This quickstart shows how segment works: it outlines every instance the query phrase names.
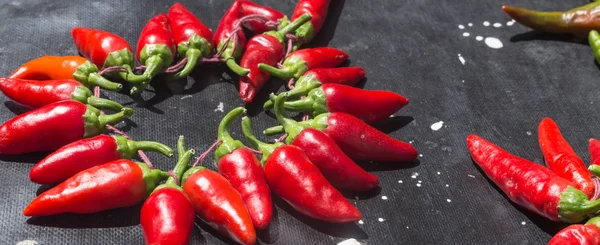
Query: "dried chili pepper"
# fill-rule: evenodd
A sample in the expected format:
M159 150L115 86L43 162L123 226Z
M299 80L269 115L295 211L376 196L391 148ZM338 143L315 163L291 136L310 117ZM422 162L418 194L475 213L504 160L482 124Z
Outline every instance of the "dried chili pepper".
M226 12L220 21L214 36L214 41L217 46L217 50L220 50L226 47L224 51L220 56L226 60L225 62L229 69L240 76L244 76L248 74L249 70L238 65L235 60L241 56L245 49L247 40L243 30L238 25L238 20L242 18L243 14L241 10L242 1L235 1Z
M287 97L287 93L282 93L277 96L274 109L278 120L288 134L286 138L286 143L291 143L298 134L304 129L308 127L317 129L324 132L351 158L355 160L390 161L410 161L416 159L417 155L417 151L412 145L393 138L349 114L337 112L321 114L313 119L299 123L288 117L283 110L283 105ZM265 130L266 135L274 132L278 132L280 128L273 128Z
M79 140L64 146L43 159L32 168L29 174L30 180L36 183L43 184L50 184L60 182L86 169L119 159L129 159L136 155L138 150L151 151L159 152L169 157L173 155L173 150L167 146L158 142L144 141L133 141L121 136L116 136L100 135L90 138Z
M183 179L183 189L193 203L196 213L199 217L212 227L224 235L241 244L251 245L255 243L256 239L256 232L252 224L252 221L241 195L226 179L218 173L198 166L191 168L185 172Z
M131 108L126 107L116 114L107 115L101 114L97 108L74 101L67 100L53 103L19 115L1 125L0 126L0 134L2 137L0 140L0 154L19 154L23 153L54 150L73 142L81 139L95 136L100 134L104 131L107 124L115 124L131 116L133 112Z
M284 42L284 38L285 34L292 32L312 18L307 14L299 18L295 21L277 31L272 31L252 37L247 44L247 50L243 55L240 63L242 67L249 69L250 73L246 76L240 77L240 96L244 102L248 103L252 102L257 93L264 85L271 76L267 73L262 71L258 68L258 64L263 63L269 65L273 65L277 64L285 53Z
M18 68L8 77L11 78L33 80L55 80L74 79L78 81L88 88L99 86L102 88L113 91L117 91L123 88L121 84L112 82L101 76L98 72L99 71L96 65L84 58L79 56L45 56L29 61Z
M300 0L297 4L292 16L292 21L307 13L313 17L310 22L305 24L296 30L295 35L300 38L294 45L294 50L298 49L302 44L310 42L314 37L321 29L325 21L330 3L331 0Z
M269 7L260 5L248 0L238 0L241 4L241 12L243 16L258 15L262 17L263 21L249 20L242 24L253 33L261 33L269 31L274 29L268 25L268 22L276 23L285 16L284 14L279 11Z
M374 90L365 90L341 84L325 84L320 87L316 88L309 92L307 97L303 99L294 101L285 101L284 106L285 110L300 112L309 112L313 117L328 112L341 112L349 114L358 118L368 123L374 123L388 118L409 103L408 99L400 95L390 91ZM271 94L271 100L275 100L275 95Z
M166 14L158 14L147 22L147 23L141 32L138 40L136 54L138 61L146 66L146 69L143 74L139 76L131 73L131 72L124 77L123 78L128 81L138 83L130 90L131 94L136 94L141 92L157 74L161 72L163 68L170 66L173 62L176 54L176 45L169 27L169 20Z
M173 170L174 176L170 176L164 184L158 185L143 204L140 215L140 223L142 227L145 243L149 245L159 244L178 245L187 245L189 238L194 226L194 221L195 217L193 204L179 185L179 181L182 177L195 151L192 149L186 151L184 137L180 136L178 142L178 162Z
M562 230L555 235L553 237L549 242L548 245L600 245L600 217L594 217L587 221L586 224L574 224L567 227Z
M273 192L280 196L296 210L301 213L312 218L335 223L351 222L361 219L361 213L333 187L321 173L317 167L312 163L301 148L293 145L284 145L280 143L276 145L268 144L259 141L254 135L252 131L250 119L245 116L242 120L242 126L243 132L249 144L263 152L265 174L267 181Z
M177 45L177 51L180 57L187 57L187 62L184 68L172 76L175 78L180 78L185 77L190 74L196 65L199 59L210 56L213 46L213 33L204 23L180 3L175 3L169 10L168 15L170 28L173 34L174 40Z
M158 183L166 178L169 175L157 169L151 169L143 163L135 163L128 160L120 159L82 171L38 196L27 206L23 212L24 216L45 216L63 213L92 213L117 208L132 206L143 200L154 188Z
M352 86L356 84L365 77L365 71L360 67L342 67L338 68L321 68L311 69L295 81L294 88L287 92L290 99L296 99L306 95L313 89L321 86L321 85L330 83L341 84ZM266 109L272 108L273 104L273 100L269 100L262 106Z
M511 201L529 210L554 221L561 221L571 223L579 222L587 218L587 214L597 213L600 209L600 200L589 201L586 194L573 187L571 182L557 175L550 170L540 165L518 157L476 135L468 135L467 140L467 145L473 159L482 169L489 178L506 194Z
M10 99L20 104L30 108L38 108L56 102L66 100L75 100L85 104L88 104L100 109L107 109L117 111L121 110L123 106L116 102L110 100L94 97L92 91L75 80L48 80L42 81L11 78L0 78L0 91L6 95Z
M291 53L287 56L282 65L282 68L278 68L262 63L257 66L262 70L269 73L274 76L287 80L292 78L297 79L308 71L317 68L333 68L344 64L348 59L348 54L341 50L329 47L321 47L317 48L311 48L298 50Z
M572 182L576 188L580 190L591 198L594 194L595 189L592 180L592 175L587 169L583 161L575 152L562 135L558 126L551 118L544 118L540 123L538 129L538 138L540 146L545 158L546 164L554 173Z
M600 17L600 2L594 2L563 12L544 12L514 7L506 5L502 7L502 10L513 19L519 23L532 29L548 32L561 33L583 34L586 35L592 30L600 29L600 21L596 20Z
M243 143L232 138L228 131L231 126L232 121L240 117L246 110L242 107L238 107L226 114L219 125L218 132L218 140L223 143L215 150L215 161L220 172L240 194L245 203L255 228L260 229L266 228L270 222L272 215L272 207L271 192L265 178L264 173L259 161L251 151L244 147Z

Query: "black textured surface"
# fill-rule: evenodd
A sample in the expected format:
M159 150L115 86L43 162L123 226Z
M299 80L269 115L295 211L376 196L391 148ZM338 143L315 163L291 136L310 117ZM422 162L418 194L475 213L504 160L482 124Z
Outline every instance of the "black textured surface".
M422 154L419 164L364 164L367 168L381 179L380 188L372 193L361 194L357 200L348 195L364 215L362 223L341 225L325 224L302 217L280 201L276 201L277 211L269 230L260 236L260 244L335 244L349 238L356 238L367 244L544 244L563 225L552 223L513 205L478 170L469 156L464 141L468 133L476 133L520 156L542 163L542 155L537 144L536 126L543 117L552 117L561 127L566 138L586 162L590 159L586 150L588 137L600 137L599 115L596 108L600 103L600 72L584 39L533 33L518 24L507 26L509 19L499 10L503 1L483 0L364 1L360 0L332 0L332 6L324 28L315 40L315 45L327 45L343 49L351 55L351 65L361 65L367 72L366 89L383 89L398 92L410 98L411 103L394 117L378 126L393 136L412 143ZM122 35L133 45L146 21L159 12L166 12L173 2L169 1L0 1L0 74L7 75L24 62L43 55L76 55L70 34L71 27L82 26L102 29ZM218 122L224 113L216 110L221 102L225 112L242 104L236 89L237 78L229 76L220 66L204 66L196 70L185 86L178 84L166 86L160 77L144 95L145 104L121 94L105 93L108 97L135 108L135 115L125 124L119 125L135 139L161 141L174 147L178 134L186 135L190 146L202 151L213 142ZM139 206L87 215L60 215L52 217L28 219L20 214L25 207L44 187L28 182L28 171L43 154L30 154L16 157L0 156L0 244L68 244L144 244L139 222ZM181 1L214 30L231 1ZM548 10L568 9L584 4L586 0L566 1L507 1L518 6ZM190 244L223 244L229 241L216 237L208 228L194 230ZM275 124L275 120L259 110L260 106L250 106L250 110L256 130ZM2 96L5 107L0 105L0 121L4 122L23 110ZM291 14L296 1L263 0L258 2ZM496 37L504 43L503 49L491 49L482 41L477 41L475 36ZM175 162L157 154L149 155L160 169L169 169ZM438 121L444 121L442 129L434 131L429 126ZM232 132L238 138L242 135L237 124ZM501 23L503 27L493 27L493 23ZM463 65L457 56L466 59Z

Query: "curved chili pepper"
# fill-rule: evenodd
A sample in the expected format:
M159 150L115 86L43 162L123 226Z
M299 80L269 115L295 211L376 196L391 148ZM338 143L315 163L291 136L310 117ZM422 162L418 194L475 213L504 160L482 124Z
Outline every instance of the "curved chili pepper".
M194 226L194 221L195 217L193 204L178 184L189 163L195 152L193 149L185 150L185 144L184 137L180 136L178 142L178 161L173 171L176 178L170 176L164 184L158 186L145 201L142 207L140 217L140 223L142 227L145 243L149 245L159 244L178 245L187 245L189 238Z
M550 170L540 165L515 156L480 137L472 134L467 137L467 145L473 159L482 169L489 178L506 194L511 201L529 210L554 221L561 221L571 223L579 222L587 218L587 214L595 213L600 210L600 200L589 201L587 195L573 187L571 182L557 175Z
M331 0L300 0L297 4L292 16L292 21L307 13L313 17L311 21L305 24L296 30L295 35L301 39L294 44L294 50L298 49L303 43L307 43L311 41L314 37L321 29L324 22L326 18L329 6Z
M221 50L226 45L224 52L220 56L224 58L229 69L240 76L245 76L251 71L238 65L235 60L241 56L245 49L247 40L243 30L237 25L239 19L243 17L241 9L242 1L235 1L226 12L220 21L214 36L214 41L217 46L217 50Z
M225 178L216 172L200 167L192 167L184 173L183 182L183 189L193 203L197 215L209 225L224 235L241 244L251 245L255 243L256 239L256 232L252 224L252 221L241 195Z
M538 129L538 140L548 168L558 175L572 182L576 188L580 190L591 198L594 194L595 188L592 179L592 175L587 169L583 161L575 152L563 137L557 124L550 118L544 118L540 123Z
M130 73L123 78L131 82L140 82L130 89L131 94L135 94L140 93L161 70L169 66L173 63L176 53L176 45L169 27L169 20L166 14L158 14L147 22L140 34L137 45L136 54L138 61L146 66L144 73L140 76ZM127 76L130 76L136 79L127 79Z
M183 5L175 2L169 10L168 15L170 28L173 34L174 40L177 45L177 51L180 57L187 57L187 62L184 68L173 76L175 78L181 78L185 77L191 73L200 58L209 56L213 48L213 33L207 26Z
M70 143L81 139L95 136L101 134L107 124L115 124L131 116L133 112L131 108L125 107L118 113L110 115L101 114L99 110L89 105L86 105L76 101L67 101L53 103L19 115L1 125L0 126L0 154L17 154L33 152L55 150Z
M561 33L583 34L587 35L590 31L600 29L600 21L596 20L600 17L600 2L594 2L563 12L543 12L509 6L508 5L502 6L502 10L513 19L519 23L532 29L548 32Z
M241 4L241 11L243 16L255 15L259 15L272 22L272 23L276 23L286 15L277 10L264 6L260 5L248 0L238 0ZM261 33L273 30L267 25L266 21L256 21L250 20L242 24L253 33Z
M43 159L32 168L29 174L30 181L41 184L50 184L60 182L86 169L119 159L129 159L136 155L138 150L151 151L159 152L170 157L173 155L173 150L167 146L157 142L145 141L133 141L121 136L116 136L101 135L90 138L79 140L64 146Z
M417 151L412 145L393 138L351 115L339 112L321 114L314 119L299 123L288 117L283 110L283 104L287 97L287 93L280 93L275 102L274 110L278 120L288 134L286 142L290 144L301 131L308 127L317 129L326 133L351 159L358 160L385 161L410 161L416 159L417 155Z
M374 90L365 90L345 85L337 84L325 84L320 87L316 88L309 92L307 97L303 99L295 101L285 101L284 106L285 110L300 112L309 112L313 117L328 112L343 112L356 117L368 123L374 123L388 118L409 103L408 99L400 95L390 91ZM271 100L275 100L275 95L271 94Z
M308 13L302 17L277 31L272 31L252 37L248 42L246 52L243 54L240 65L250 70L249 75L240 77L240 96L244 102L249 103L252 101L258 92L264 85L271 76L267 73L262 71L258 68L258 64L263 63L269 65L273 65L277 64L285 53L284 42L284 35L293 31L312 18Z
M348 54L341 50L329 47L321 47L317 48L313 48L297 50L289 54L284 61L282 68L278 68L262 63L257 66L262 70L269 73L274 76L287 80L292 78L297 79L308 71L317 68L331 68L339 66L345 63L348 59Z
M14 78L0 78L0 91L13 101L30 108L38 108L56 102L66 100L75 100L85 104L88 104L100 109L106 109L118 111L124 107L118 103L110 100L95 97L91 91L80 83L74 80L48 80L42 81L18 79Z
M361 67L342 67L338 68L321 68L311 69L295 81L294 88L287 92L290 99L296 99L306 95L313 89L319 87L323 84L333 83L338 84L343 84L353 86L365 77L366 73ZM263 105L264 109L271 109L273 105L273 100L269 100Z
M29 61L18 68L8 77L10 78L34 80L57 80L74 79L78 81L88 88L99 86L102 88L113 91L117 91L123 88L121 84L112 82L98 74L98 67L86 59L79 56L45 56Z
M27 206L23 212L24 216L45 216L63 213L92 213L117 208L132 206L143 200L154 188L159 182L165 179L169 175L157 169L151 169L143 163L135 163L128 160L117 160L82 171L38 196Z
M231 126L233 120L240 117L246 110L242 107L238 107L229 112L222 120L218 129L218 140L223 143L215 150L215 158L219 171L232 185L241 195L245 203L255 228L260 229L266 228L270 222L272 215L272 203L270 190L265 178L263 170L259 161L253 153L244 147L243 143L232 138L228 131Z
M134 58L132 53L132 49L128 42L123 38L113 33L95 29L82 27L72 28L71 33L78 51L85 57L91 60L97 67L101 67L103 69L114 66L126 66L130 68L134 66Z
M335 223L353 222L361 219L361 213L331 185L315 165L311 162L302 149L297 146L280 144L276 145L267 144L256 139L252 131L250 119L246 117L242 119L242 128L248 142L254 147L263 152L263 156L265 160L264 166L266 179L273 192L280 196L296 210L301 213L312 218Z
M589 140L589 145L588 149L590 156L590 162L589 171L596 176L600 176L600 140L599 140L592 138L590 139Z
M571 225L565 228L559 232L549 241L548 245L600 245L600 217L594 217L587 221L586 224L577 224Z

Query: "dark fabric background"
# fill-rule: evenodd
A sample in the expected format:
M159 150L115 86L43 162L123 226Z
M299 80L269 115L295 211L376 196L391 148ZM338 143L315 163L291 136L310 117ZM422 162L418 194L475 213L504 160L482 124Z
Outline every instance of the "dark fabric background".
M345 50L351 55L351 65L363 66L368 75L363 88L391 90L407 96L411 102L394 117L376 126L395 137L412 143L422 154L417 163L364 163L363 166L381 179L380 188L374 192L347 195L363 213L362 224L333 225L311 220L296 213L281 201L276 201L277 211L269 230L260 234L260 244L336 244L350 237L368 244L544 244L563 226L543 219L512 204L491 183L473 163L465 147L465 137L470 133L476 133L516 154L539 163L543 161L537 142L537 125L543 117L552 117L560 125L566 138L587 163L587 139L599 136L600 72L585 39L568 36L533 33L518 24L507 26L508 17L499 10L504 1L480 0L363 1L359 0L332 0L332 5L324 27L313 45L327 45ZM138 35L147 20L158 13L167 11L173 1L0 1L0 74L6 76L22 63L43 55L77 55L70 33L72 27L83 26L107 30L123 36L134 46ZM201 66L187 82L168 85L160 77L143 95L143 101L114 93L103 93L108 97L135 108L135 115L119 126L135 139L161 141L174 147L178 134L186 135L190 146L202 152L215 140L217 125L224 113L216 110L221 102L225 111L243 105L237 94L237 79L218 66ZM28 182L28 170L45 155L29 154L21 156L0 156L0 244L63 244L144 244L139 222L139 206L87 215L68 214L42 218L26 218L21 213L30 200L47 188ZM214 30L231 1L181 1ZM518 6L548 10L565 10L584 4L586 0L564 1L507 1ZM229 242L201 224L192 235L190 244L225 244ZM274 124L276 120L252 104L249 108L256 132ZM0 122L7 120L24 110L1 95ZM297 1L256 0L290 15ZM505 47L493 50L474 38L479 36L499 38ZM175 160L149 153L158 168L166 170L174 166ZM444 121L442 129L434 131L429 126L438 121ZM483 26L484 21L501 23L502 27ZM241 134L237 123L233 130L234 137L240 138ZM274 80L268 91L281 89ZM261 105L266 97L266 91L257 99ZM213 167L211 158L203 164ZM459 59L459 55L465 59L464 66Z

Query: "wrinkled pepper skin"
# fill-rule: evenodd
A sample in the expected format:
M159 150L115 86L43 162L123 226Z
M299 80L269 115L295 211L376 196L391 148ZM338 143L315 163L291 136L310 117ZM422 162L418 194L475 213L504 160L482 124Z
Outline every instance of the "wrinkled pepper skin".
M583 6L563 12L544 12L514 7L506 5L502 7L502 10L513 19L519 23L534 30L556 33L566 33L586 35L592 30L596 30L600 29L600 2L593 2Z
M557 175L550 170L540 165L518 157L476 135L468 135L467 140L467 145L470 153L475 163L480 166L483 171L514 203L553 221L561 221L571 223L577 223L587 218L587 214L597 212L600 208L600 201L589 201L586 195L572 186L571 182Z
M301 111L310 112L313 117L328 112L341 112L349 114L358 118L368 123L374 123L388 118L409 103L408 99L396 93L390 91L376 90L365 90L345 85L337 84L323 84L320 88L316 88L311 91L306 98L295 101L289 101L284 104L284 109L292 111Z
M252 224L252 222L241 196L225 178L216 172L210 170L202 169L190 174L188 178L184 178L183 189L193 203L197 215L208 224L215 229L240 244L250 245L256 243L256 232ZM194 171L194 168L187 171Z
M141 218L140 222L144 231L144 239L147 245L187 245L192 231L195 217L194 206L184 192L175 188L161 188L152 193L145 202L141 211Z
M306 128L294 140L292 145L297 146L303 150L308 158L314 165L318 167L320 171L329 182L335 187L339 189L344 189L354 191L364 191L372 189L378 185L379 181L377 177L365 171L347 156L343 152L327 134L312 128Z
M286 15L277 10L264 6L260 5L248 0L238 0L241 4L241 12L243 16L254 15L259 15L264 17L270 21L277 22ZM271 28L267 27L264 22L260 21L254 21L250 20L249 22L243 23L246 28L252 32L256 34L266 32L271 30Z
M336 190L327 180L305 154L303 150L296 146L285 145L276 149L270 156L265 164L265 172L266 178L273 191L291 205L294 209L303 214L312 218L334 223L340 223L357 221L361 219L361 215L359 211Z
M106 68L112 66L129 65L130 67L134 65L134 60L131 47L125 39L115 34L100 30L82 27L76 27L78 28L73 28L71 33L78 51L85 57L91 60L97 67Z
M283 63L283 68L277 68L264 64L259 64L259 68L264 71L268 72L273 76L288 80L292 78L297 79L303 75L308 71L317 68L332 68L337 67L345 63L348 59L348 54L341 50L329 47L320 47L318 48L311 48L298 50L291 53L287 56Z
M78 67L87 62L87 59L79 56L43 56L27 62L13 72L8 78L12 78L34 80L56 80L73 79L73 75L76 71Z
M140 165L128 160L117 160L102 165L91 168L81 172L38 196L26 207L23 213L26 216L45 216L63 213L92 213L110 209L132 206L136 204L145 198L147 194L147 188L151 186L147 184L145 172Z
M79 140L64 146L43 159L30 170L29 176L31 181L40 184L47 184L58 183L65 180L86 169L119 159L129 159L137 154L137 150L142 149L148 151L158 151L168 156L172 156L173 152L168 146L155 142L143 141L132 141L120 136L100 135L90 138Z
M310 22L305 24L301 27L295 32L296 36L304 39L306 41L295 44L295 49L300 46L304 43L309 43L314 37L321 29L325 21L328 11L331 0L300 0L297 4L292 16L292 22L298 18L302 15L306 13L310 14L313 17Z
M600 218L594 217L589 220L586 224L577 224L571 225L565 228L559 232L549 241L548 245L600 245Z
M121 112L110 115L101 115L99 110L76 101L60 101L19 115L1 125L0 126L0 133L3 137L0 140L0 154L17 154L34 152L55 150L65 145L84 138L95 136L103 132L105 124L115 124L123 120L132 114L131 108L125 108Z
M544 118L540 123L538 129L538 140L548 168L558 175L572 182L576 188L582 191L590 198L594 195L595 188L592 179L592 175L587 169L584 162L579 157L562 135L558 126L551 118Z

